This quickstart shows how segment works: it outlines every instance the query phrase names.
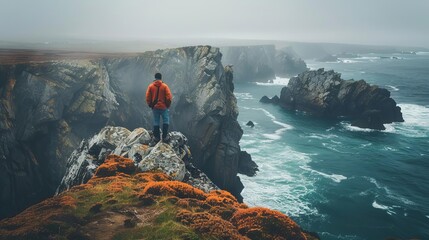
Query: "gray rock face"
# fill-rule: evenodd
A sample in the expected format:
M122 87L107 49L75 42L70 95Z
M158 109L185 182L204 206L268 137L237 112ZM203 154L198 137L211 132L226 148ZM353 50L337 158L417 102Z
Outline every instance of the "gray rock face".
M275 60L275 64L274 68L277 76L284 77L288 77L295 76L300 73L309 70L309 69L304 61L300 58L298 56L291 48L285 48L287 49L278 50L276 51Z
M171 140L168 144L160 142L153 147L149 147L148 143L152 140L145 129L141 128L137 128L131 132L125 128L108 126L103 128L100 132L88 140L83 140L80 145L72 154L68 160L67 170L56 193L59 193L79 184L86 183L94 174L98 166L101 165L109 154L116 154L133 159L135 163L141 171L161 171L172 177L172 179L189 183L207 192L213 190L219 189L206 175L192 165L188 161L192 159L186 137L181 132L170 132L169 136ZM189 165L184 165L186 161Z
M164 80L170 87L174 97L170 112L172 130L179 130L189 137L189 145L193 150L194 164L205 172L219 187L230 191L239 198L243 186L237 178L240 148L238 144L242 134L242 130L236 120L238 113L236 100L233 94L232 69L222 67L220 49L207 46L201 46L146 52L137 57L109 58L94 60L69 60L11 66L0 65L0 203L3 207L0 211L0 217L9 216L36 202L53 194L66 171L68 158L84 139L88 139L107 125L123 126L131 130L140 127L151 128L152 122L151 112L144 100L146 88L153 79L154 72L162 71ZM136 151L137 147L129 147Z
M346 81L341 79L341 75L333 71L324 71L324 69L320 69L316 71L308 71L290 79L288 86L282 89L279 104L286 109L305 111L317 115L327 117L333 117L344 116L354 121L353 124L359 127L379 129L384 129L383 123L404 122L400 107L396 106L396 102L390 97L390 92L383 88L379 88L378 86L370 85L363 80L356 81L350 80Z
M144 172L149 171L161 171L172 177L172 179L179 181L183 180L185 176L185 171L186 171L184 162L178 157L173 149L167 144L159 142L146 157L143 158L138 165L139 169Z
M234 78L236 82L242 82L265 81L271 80L275 78L275 72L274 68L275 64L275 57L276 51L274 45L258 45L256 46L244 46L222 47L221 50L223 57L222 62L228 65L232 65L234 70Z

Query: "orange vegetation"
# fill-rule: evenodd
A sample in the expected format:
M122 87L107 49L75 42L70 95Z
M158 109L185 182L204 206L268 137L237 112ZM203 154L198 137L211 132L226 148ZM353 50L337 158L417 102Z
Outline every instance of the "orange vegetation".
M0 221L0 235L9 236L4 239L13 239L17 237L23 239L43 239L45 231L49 236L66 236L77 229L85 228L85 224L93 217L106 211L121 211L128 208L139 208L142 212L149 208L161 208L160 212L168 210L174 212L171 220L189 228L203 238L226 239L269 239L306 240L308 235L304 234L298 225L285 215L279 212L264 208L250 208L246 205L238 202L235 197L228 192L219 190L206 193L183 182L173 181L165 173L155 172L136 173L136 168L132 160L111 154L97 170L94 176L85 184L73 187L68 191L33 206L13 218ZM70 229L68 233L64 233L64 223ZM155 221L144 224L157 224Z
M168 181L164 182L149 182L142 192L144 194L150 194L160 196L168 196L172 195L181 198L186 198L205 199L206 197L205 193L202 190L195 188L188 184L182 182L176 181Z
M120 172L130 174L134 172L135 172L136 168L132 159L125 158L115 155L109 155L106 159L104 163L99 166L95 173L95 176L99 177L103 177L116 175L117 172Z
M254 207L256 208L242 209L238 210L231 219L231 221L238 229L240 233L254 239L279 239L277 240L286 239L292 239L297 240L306 239L299 226L288 217L280 212L260 207Z
M11 237L25 235L30 239L38 239L45 234L48 230L48 226L43 223L51 222L55 221L65 210L71 210L76 208L76 200L70 196L63 195L57 197L48 199L27 209L20 214L12 218L4 220L0 222L0 236L3 235L1 230L3 229L7 230Z
M236 228L229 222L224 220L218 216L205 212L193 212L186 210L182 210L178 212L176 217L182 223L189 226L196 231L216 238L225 239L237 240L244 239L248 239L247 237L240 235Z

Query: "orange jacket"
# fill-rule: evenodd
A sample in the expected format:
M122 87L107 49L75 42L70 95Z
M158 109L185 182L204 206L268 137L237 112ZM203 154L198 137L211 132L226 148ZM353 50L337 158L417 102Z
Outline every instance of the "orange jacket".
M161 109L163 110L170 107L172 99L172 95L170 90L168 86L161 80L155 80L148 86L146 94L146 101L149 107L157 109ZM159 89L158 100L156 104L153 107L153 105L156 101L157 91L158 93L158 87Z

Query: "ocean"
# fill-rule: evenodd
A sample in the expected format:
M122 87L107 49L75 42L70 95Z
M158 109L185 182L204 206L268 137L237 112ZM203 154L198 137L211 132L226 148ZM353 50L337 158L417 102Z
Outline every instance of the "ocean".
M361 79L389 90L392 97L402 109L405 122L401 123L385 124L386 130L378 131L352 127L348 121L319 119L301 112L290 112L273 105L259 103L259 99L265 95L269 97L280 94L281 88L287 84L288 79L278 77L271 83L235 83L235 90L240 113L238 119L244 131L240 144L242 148L251 154L253 159L259 166L259 173L254 177L240 176L245 186L243 191L244 201L251 206L264 206L278 210L288 215L306 230L317 232L322 239L349 239L353 240L370 239L386 239L390 237L402 239L429 239L429 53L420 52L415 55L409 54L365 54L358 58L342 59L334 63L306 62L311 69L323 68L340 72L343 79ZM255 123L255 127L251 128L245 125L250 120Z

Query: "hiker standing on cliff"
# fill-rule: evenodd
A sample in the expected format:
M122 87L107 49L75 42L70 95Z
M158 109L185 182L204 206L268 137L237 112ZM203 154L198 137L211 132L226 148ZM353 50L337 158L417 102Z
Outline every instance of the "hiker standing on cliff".
M172 99L172 95L170 90L168 86L162 81L162 77L161 73L155 73L155 80L148 86L146 94L146 101L148 105L153 111L153 133L155 138L155 142L160 142L160 118L162 117L163 124L162 127L162 138L163 142L168 142L169 138L167 135L168 131L169 123L169 112L168 108L170 107Z

